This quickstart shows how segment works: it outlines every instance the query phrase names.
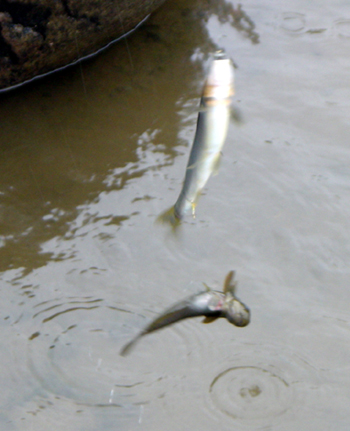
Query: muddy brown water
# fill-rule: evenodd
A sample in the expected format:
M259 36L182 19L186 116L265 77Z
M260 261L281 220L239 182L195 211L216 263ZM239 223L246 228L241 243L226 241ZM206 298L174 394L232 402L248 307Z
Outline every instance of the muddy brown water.
M216 426L224 430L349 430L350 287L350 149L349 136L350 4L345 1L249 1L240 10L235 3L169 0L140 30L92 60L1 96L0 219L1 359L0 430L16 430L213 430ZM235 106L241 111L242 123L231 123L218 175L211 178L199 202L195 221L188 215L175 239L168 227L155 224L157 216L174 203L180 190L196 123L196 110L210 51L223 46L237 66ZM119 357L119 349L160 312L177 301L203 289L202 281L219 290L229 269L235 269L239 281L238 296L251 307L252 321L246 328L235 328L223 319L204 326L199 319L187 320L143 338L128 357Z

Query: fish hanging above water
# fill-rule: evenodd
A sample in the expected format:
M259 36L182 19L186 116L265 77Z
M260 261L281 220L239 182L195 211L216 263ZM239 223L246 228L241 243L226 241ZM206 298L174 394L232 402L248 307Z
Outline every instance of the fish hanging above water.
M231 323L239 327L243 327L249 324L250 320L250 309L235 297L236 283L234 280L234 271L230 271L226 277L224 284L223 292L211 290L206 285L207 291L193 295L169 308L140 332L134 339L123 347L120 353L123 357L127 355L138 340L145 335L186 318L201 316L205 316L204 323L209 323L220 317L224 317Z
M217 170L223 146L225 142L231 113L231 104L234 93L234 70L232 62L223 51L217 51L214 55L207 78L204 85L197 122L197 127L186 170L185 178L183 186L179 196L174 206L159 217L157 221L169 222L175 227L178 225L185 214L191 211L194 218L195 210L198 199L211 174Z

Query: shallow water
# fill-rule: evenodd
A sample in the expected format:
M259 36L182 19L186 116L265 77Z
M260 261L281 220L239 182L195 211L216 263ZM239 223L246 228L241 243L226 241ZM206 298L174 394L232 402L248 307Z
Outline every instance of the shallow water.
M1 96L0 259L2 304L0 430L164 430L211 430L218 425L225 430L349 430L348 402L350 395L350 292L348 288L350 249L350 156L349 131L350 5L344 1L252 1L239 10L236 3L230 18L230 3L168 0L143 28L92 60ZM236 65L236 104L244 121L231 124L218 175L211 178L199 202L195 221L188 215L175 239L168 227L154 223L158 215L174 203L180 190L196 124L196 111L210 51L223 46ZM203 290L202 281L219 290L229 269L235 269L239 280L238 297L251 307L252 321L246 328L235 328L223 319L203 326L198 318L187 320L143 338L129 357L119 357L119 349L161 311L186 296Z

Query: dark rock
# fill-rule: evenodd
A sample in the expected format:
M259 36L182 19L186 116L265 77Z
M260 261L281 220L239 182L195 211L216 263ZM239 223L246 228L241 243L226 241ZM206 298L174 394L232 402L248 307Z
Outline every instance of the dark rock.
M65 66L95 52L112 41L122 36L133 28L166 0L15 0L0 0L0 90L17 85L35 77Z

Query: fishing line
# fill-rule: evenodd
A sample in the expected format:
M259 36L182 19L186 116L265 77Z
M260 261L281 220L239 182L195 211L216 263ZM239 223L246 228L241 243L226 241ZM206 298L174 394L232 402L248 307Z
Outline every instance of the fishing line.
M86 100L88 100L87 96L87 92L84 75L81 61L79 61L79 65L82 81L84 92ZM80 56L80 53L78 45L77 35L77 31L75 31L74 34L76 46L77 52L77 57L79 60Z

